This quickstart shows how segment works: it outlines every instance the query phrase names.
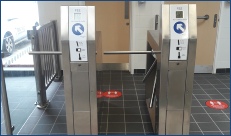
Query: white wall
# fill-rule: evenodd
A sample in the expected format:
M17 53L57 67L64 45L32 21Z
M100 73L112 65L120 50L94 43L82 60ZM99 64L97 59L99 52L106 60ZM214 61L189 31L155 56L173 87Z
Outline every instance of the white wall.
M130 50L135 51L139 51L146 50L147 38L147 30L154 30L154 21L155 15L160 13L161 3L163 2L157 1L147 1L141 4L138 4L138 1L133 1L131 2L130 3L131 12L130 25ZM130 55L130 71L133 75L134 71L134 69L145 69L146 65L146 55Z
M230 3L228 2L222 1L221 3L220 12L220 16L219 20L218 25L219 26L218 31L216 43L215 55L214 60L213 73L216 73L216 69L223 68L230 68Z

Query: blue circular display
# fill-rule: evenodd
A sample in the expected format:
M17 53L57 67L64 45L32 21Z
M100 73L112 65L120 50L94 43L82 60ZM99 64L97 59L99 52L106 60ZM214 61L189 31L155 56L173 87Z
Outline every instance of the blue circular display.
M78 23L74 24L72 27L72 31L75 35L79 35L83 34L84 30L84 26L82 24Z
M182 22L178 21L180 22L176 22L174 25L174 31L179 34L185 33L184 32L186 29L186 25Z

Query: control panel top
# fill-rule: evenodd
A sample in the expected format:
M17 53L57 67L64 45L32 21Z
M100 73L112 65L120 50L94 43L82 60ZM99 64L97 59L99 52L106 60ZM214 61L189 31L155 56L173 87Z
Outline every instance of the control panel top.
M169 60L187 60L188 48L188 26L188 5L186 4L172 4L174 5L170 5L170 51Z
M87 34L88 30L87 21L87 7L85 6L69 6L69 37L70 55L70 59L72 62L75 61L88 61L87 44Z

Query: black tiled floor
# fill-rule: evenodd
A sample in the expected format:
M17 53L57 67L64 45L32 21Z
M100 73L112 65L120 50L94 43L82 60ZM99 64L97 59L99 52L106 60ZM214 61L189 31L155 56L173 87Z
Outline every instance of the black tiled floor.
M209 114L192 114L192 115L194 118L196 122L212 122L212 119L207 115Z
M113 133L117 132L124 133L125 131L125 123L108 123L108 127L107 132L113 132Z
M204 123L197 123L202 131L219 131L219 130L215 123L211 122L206 122Z
M97 71L98 79L98 89L104 92L110 89L118 90L122 92L122 96L114 99L102 98L98 108L99 108L98 120L99 131L99 135L125 135L136 135L153 134L151 122L148 111L146 107L144 85L142 82L143 78L143 74L130 75L128 71L104 71L100 73ZM17 124L17 128L14 134L29 134L64 135L67 133L66 122L66 116L64 98L64 88L63 83L52 83L48 96L51 101L48 107L44 110L38 109L32 104L36 99L36 94L32 93L36 87L27 85L28 83L32 84L31 77L30 78L15 84L16 87L8 88L12 91L9 98L12 115L13 122ZM229 106L230 98L230 89L228 84L230 83L230 76L227 74L223 75L215 74L195 74L192 102L190 126L190 135L215 135L230 134L230 109L219 110L208 108L205 104L206 100L215 99L226 102ZM26 85L22 87L24 92L28 92L24 98L21 97L21 93L15 93L24 82ZM2 134L4 131L4 125L2 125ZM18 79L13 79L15 83ZM20 114L25 112L26 114L22 115ZM15 94L15 96L11 95Z

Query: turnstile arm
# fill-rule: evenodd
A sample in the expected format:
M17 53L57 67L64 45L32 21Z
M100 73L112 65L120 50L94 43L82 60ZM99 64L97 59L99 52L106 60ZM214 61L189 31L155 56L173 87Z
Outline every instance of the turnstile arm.
M29 52L29 55L62 55L62 52L56 51L33 51Z
M104 54L106 55L121 54L159 54L162 52L160 51L105 51Z

